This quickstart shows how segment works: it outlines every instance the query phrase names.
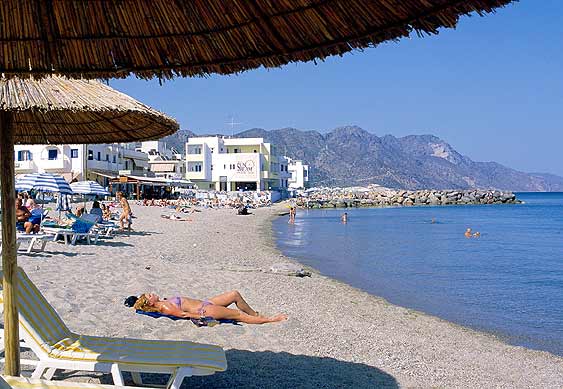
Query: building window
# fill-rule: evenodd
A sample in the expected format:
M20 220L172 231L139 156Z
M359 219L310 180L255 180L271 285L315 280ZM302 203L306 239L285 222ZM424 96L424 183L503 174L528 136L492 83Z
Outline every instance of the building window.
M214 152L214 148L210 148L212 154Z
M112 160L115 165L116 162L116 155L113 155L113 159Z
M129 168L129 162L127 161L125 161L125 170L128 170Z
M252 151L255 153L257 153L257 150L255 149Z
M56 149L49 149L48 152L48 160L56 160L58 156L58 150Z
M78 149L71 149L71 158L78 158Z
M94 159L93 156L93 152L92 150L88 150L88 160L92 160Z
M32 160L32 155L30 151L28 150L22 150L17 152L17 160L20 161L28 161Z
M106 154L106 159L105 160L109 162L109 154Z
M240 150L238 148L234 148L234 153L239 153Z
M210 168L211 171L213 171L213 165L211 165Z
M226 170L226 164L224 164L224 170Z
M100 161L101 161L101 152L97 152L97 160Z

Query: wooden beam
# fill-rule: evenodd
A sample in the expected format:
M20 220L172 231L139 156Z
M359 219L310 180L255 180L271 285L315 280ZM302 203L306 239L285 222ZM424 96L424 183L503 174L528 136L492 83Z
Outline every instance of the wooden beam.
M17 251L16 242L15 179L14 132L12 125L12 113L0 110L0 162L2 222L2 257L3 275L4 325L5 361L4 374L12 376L20 376L19 338L19 326L17 300Z

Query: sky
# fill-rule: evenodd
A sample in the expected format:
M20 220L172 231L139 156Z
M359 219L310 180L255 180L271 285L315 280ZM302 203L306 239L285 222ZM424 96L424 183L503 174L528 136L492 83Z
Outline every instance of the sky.
M319 62L290 64L278 69L261 69L230 76L213 76L206 78L182 78L164 82L139 80L132 77L122 80L112 80L109 85L176 118L182 128L199 133L220 133L229 134L251 128L277 129L287 127L327 132L339 126L356 125L379 136L390 134L398 137L413 134L431 134L440 137L461 153L476 161L495 161L524 172L546 172L563 176L563 0L521 0L491 15L463 17L456 29L444 29L436 36L420 38L415 34L410 38Z

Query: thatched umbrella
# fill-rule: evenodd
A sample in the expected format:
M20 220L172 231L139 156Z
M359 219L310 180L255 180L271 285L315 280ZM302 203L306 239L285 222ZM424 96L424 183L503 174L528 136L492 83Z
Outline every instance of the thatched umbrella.
M235 73L258 67L277 67L290 62L321 59L408 36L414 31L420 34L435 34L440 27L455 27L460 16L476 11L483 15L514 0L200 0L124 0L118 1L46 0L2 0L0 5L0 72L7 78L32 76L37 78L52 74L61 74L74 78L106 78L125 77L132 73L141 78L186 76ZM0 111L1 170L13 174L13 114ZM14 342L11 349L6 348L6 373L19 374L11 361L18 357ZM8 209L13 219L13 178L4 192L10 192L10 198L2 201L3 209ZM101 135L100 142L113 142L122 132L121 127ZM80 131L74 139L81 143L97 137ZM7 324L7 335L17 328L17 320ZM15 257L15 244L10 243L8 252ZM41 135L32 138L39 141L50 137Z
M18 313L15 301L17 257L16 252L14 165L14 143L38 144L131 142L142 139L155 139L173 133L178 129L178 125L174 120L155 110L97 81L76 80L72 81L57 77L53 77L37 81L13 78L9 80L0 80L0 162L2 182L1 194L2 206L2 251L4 282L3 296L5 314L4 318L5 334L6 373L10 375L19 375L19 360Z
M474 12L487 13L514 0L229 0L126 0L122 1L44 0L5 0L0 3L0 71L6 74L43 76L52 73L62 73L73 77L96 78L125 77L131 73L141 78L185 76L234 73L258 67L277 67L290 62L314 60L376 45L382 42L402 38L415 31L419 34L436 34L440 27L454 28L460 16Z

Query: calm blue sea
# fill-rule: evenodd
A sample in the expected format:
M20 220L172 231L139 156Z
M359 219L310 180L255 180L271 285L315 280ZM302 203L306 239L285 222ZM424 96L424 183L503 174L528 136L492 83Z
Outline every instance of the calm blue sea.
M340 280L399 305L416 309L476 329L494 333L510 343L563 355L563 193L518 193L517 197L526 203L518 205L497 205L348 209L349 221L343 225L339 219L344 210L299 210L295 225L287 224L287 217L280 217L274 223L278 246L284 253L318 270L323 274ZM463 236L467 227L480 232L482 237L468 239Z

